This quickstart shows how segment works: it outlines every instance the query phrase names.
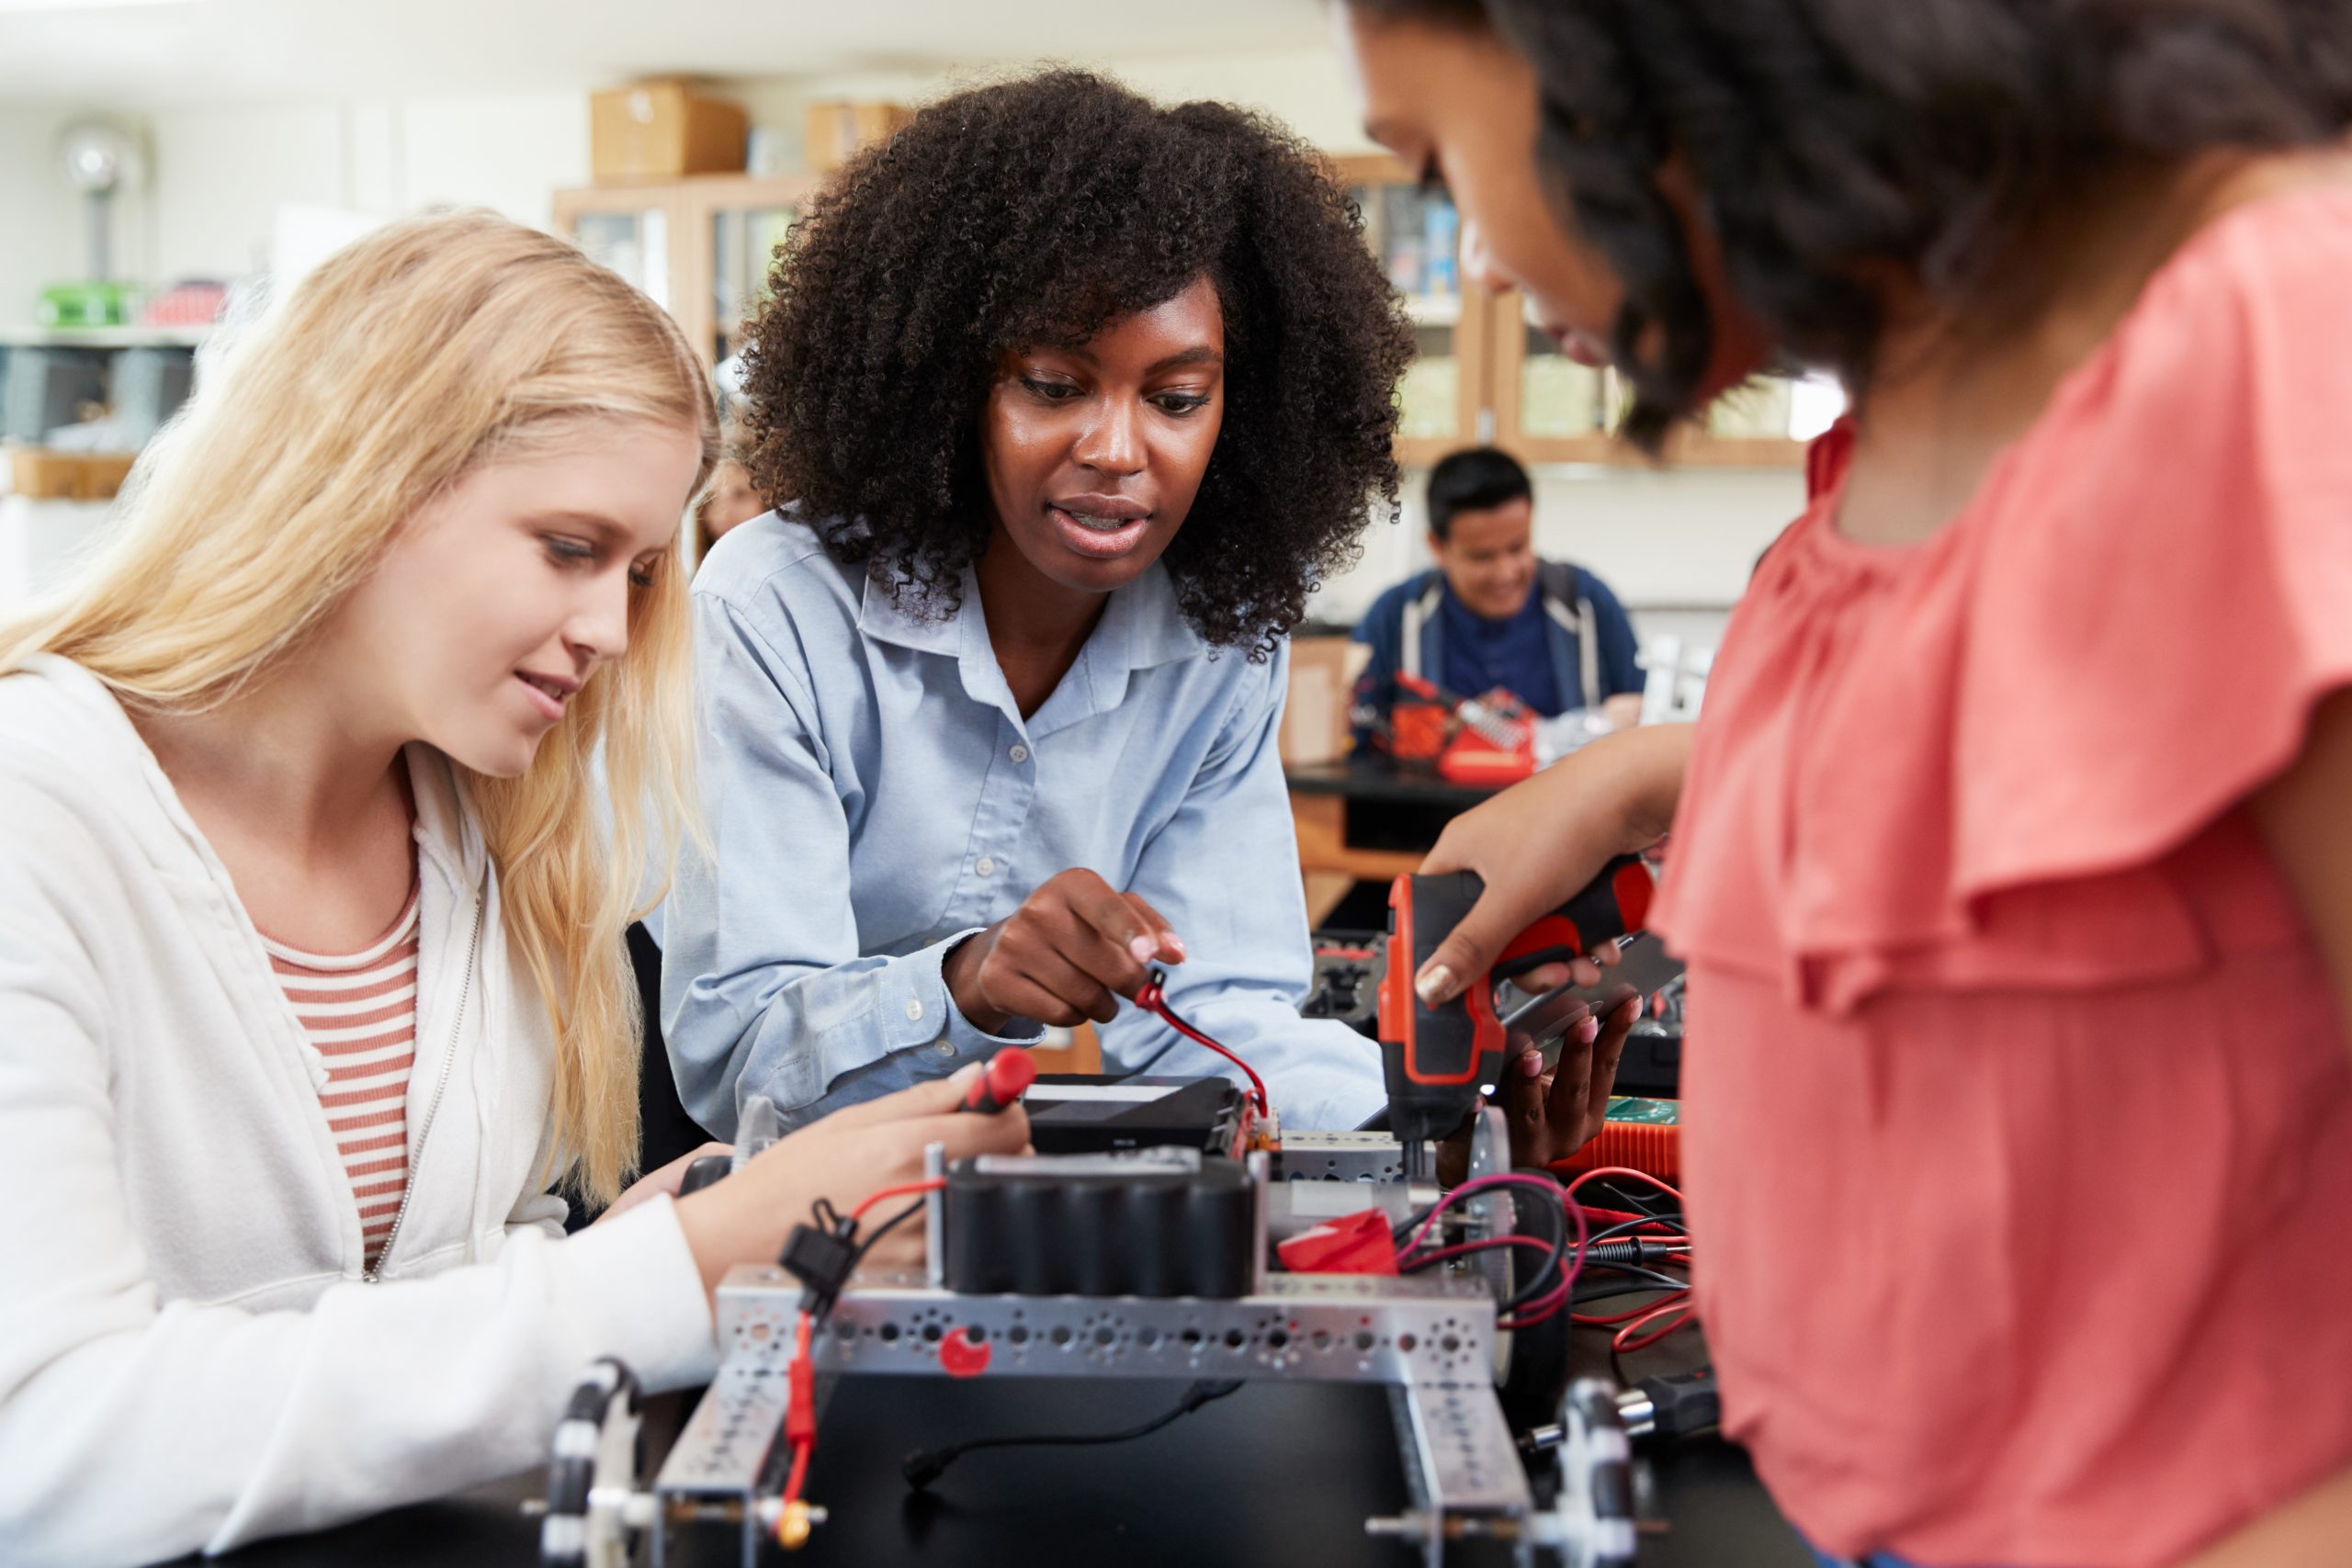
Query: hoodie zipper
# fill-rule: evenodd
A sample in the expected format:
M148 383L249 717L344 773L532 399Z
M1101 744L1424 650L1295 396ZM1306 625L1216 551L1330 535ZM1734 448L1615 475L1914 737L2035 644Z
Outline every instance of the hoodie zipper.
M418 1183L423 1156L446 1089L458 1050L478 961L484 900L478 891L474 897L468 960L458 1003L456 1017L435 1088L418 1136L415 1158L410 1162L400 1205L374 1266L362 1273L363 1283L377 1284L398 1240Z

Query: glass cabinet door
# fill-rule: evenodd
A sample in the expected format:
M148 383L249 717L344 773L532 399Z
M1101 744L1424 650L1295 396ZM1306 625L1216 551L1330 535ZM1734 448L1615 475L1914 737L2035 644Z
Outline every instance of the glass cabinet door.
M723 207L709 214L709 241L713 264L709 281L713 339L709 348L714 363L724 364L740 351L748 324L766 298L773 261L798 214L797 204L780 204L749 208Z
M743 347L747 326L765 299L776 254L820 181L811 175L758 176L729 175L699 177L685 184L688 265L693 275L681 288L680 321L697 351L715 369L733 360Z
M1418 351L1399 386L1398 457L1408 463L1426 462L1479 438L1479 412L1485 404L1482 300L1465 297L1459 258L1458 211L1446 193L1419 186L1393 158L1370 157L1340 160L1342 174L1363 218L1365 237L1399 295L1413 326Z
M644 205L582 208L569 215L568 232L590 257L616 272L660 303L668 308L675 299L671 274L671 214L664 201Z

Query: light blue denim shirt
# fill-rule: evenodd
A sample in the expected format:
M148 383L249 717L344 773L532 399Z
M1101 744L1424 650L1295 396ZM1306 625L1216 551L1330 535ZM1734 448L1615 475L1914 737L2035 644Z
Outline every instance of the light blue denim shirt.
M1025 721L993 656L976 583L967 571L959 613L939 621L907 615L859 569L833 563L807 526L773 513L727 534L696 576L693 596L702 792L717 859L684 866L665 912L662 1021L682 1100L706 1128L731 1137L742 1100L766 1094L790 1126L932 1077L1040 1032L1024 1020L1011 1037L990 1037L960 1015L942 978L943 955L958 940L1007 916L1052 874L1082 866L1149 901L1187 944L1188 961L1170 969L1170 1001L1187 1020L1251 1061L1290 1128L1353 1128L1385 1102L1377 1048L1341 1023L1299 1017L1312 964L1291 815L1276 745L1289 649L1262 663L1206 645L1183 619L1162 567L1114 594L1069 672ZM1100 1032L1106 1072L1135 1065L1174 1037L1163 1022L1126 1004ZM1201 1047L1179 1040L1154 1072L1239 1076Z

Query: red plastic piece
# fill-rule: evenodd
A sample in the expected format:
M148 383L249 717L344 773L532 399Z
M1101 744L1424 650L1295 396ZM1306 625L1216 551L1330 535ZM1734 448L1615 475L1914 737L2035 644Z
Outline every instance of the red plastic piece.
M939 1357L942 1370L953 1378L967 1379L978 1376L988 1369L992 1358L992 1348L989 1341L976 1330L965 1326L950 1333L940 1341Z
M1276 1250L1284 1267L1295 1272L1396 1276L1398 1272L1396 1250L1385 1212L1372 1208L1315 1227L1280 1243Z
M817 1432L813 1383L814 1375L809 1346L811 1325L808 1314L803 1312L798 1323L796 1353L788 1370L788 1401L785 1432L788 1443L796 1448L812 1445Z
M1529 779L1536 770L1532 750L1505 750L1466 737L1458 739L1440 754L1435 769L1447 781L1474 787L1502 787Z
M991 1114L1017 1101L1036 1078L1038 1070L1035 1059L1025 1048L1012 1045L997 1052L987 1064L979 1079L974 1083L960 1109Z

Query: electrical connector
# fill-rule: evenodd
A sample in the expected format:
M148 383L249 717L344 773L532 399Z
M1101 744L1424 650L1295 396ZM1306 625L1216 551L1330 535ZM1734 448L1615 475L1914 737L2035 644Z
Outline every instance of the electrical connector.
M830 1311L854 1268L857 1255L849 1232L850 1222L844 1222L842 1230L831 1232L805 1224L795 1224L779 1258L779 1265L804 1284L801 1310L820 1317Z

